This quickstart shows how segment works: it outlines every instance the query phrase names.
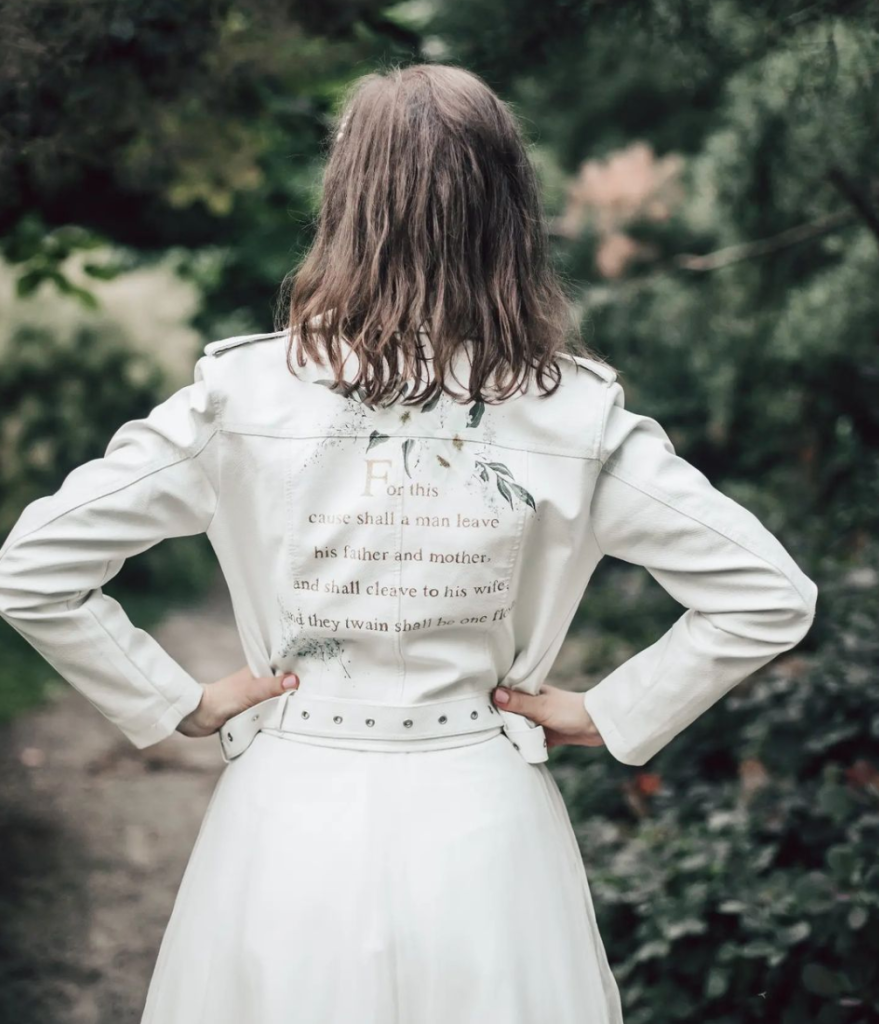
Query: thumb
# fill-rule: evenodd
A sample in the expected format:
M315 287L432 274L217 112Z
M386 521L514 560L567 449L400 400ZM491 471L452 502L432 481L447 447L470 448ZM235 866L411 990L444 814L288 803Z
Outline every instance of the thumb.
M289 690L299 688L299 677L294 673L284 673L279 675L254 677L247 691L248 706L252 705L282 694Z
M492 693L492 698L495 704L501 709L525 716L537 724L541 724L541 716L545 709L546 699L543 694L532 695L498 685Z

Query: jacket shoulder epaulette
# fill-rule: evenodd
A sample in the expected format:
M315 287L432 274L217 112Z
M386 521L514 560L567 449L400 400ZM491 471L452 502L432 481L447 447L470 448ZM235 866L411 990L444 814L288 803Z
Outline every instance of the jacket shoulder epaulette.
M617 381L618 373L608 364L592 358L570 353L562 353L565 357L569 358L577 364L588 369L602 380L605 384L609 385Z
M231 348L248 343L276 338L286 334L285 330L259 334L240 335L212 341L205 346L203 350L205 355L217 355Z

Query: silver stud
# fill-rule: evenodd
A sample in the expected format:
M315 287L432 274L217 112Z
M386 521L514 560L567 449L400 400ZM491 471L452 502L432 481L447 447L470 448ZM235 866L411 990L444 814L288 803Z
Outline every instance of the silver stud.
M445 715L441 715L438 720L440 724L445 724L447 721L447 716Z
M408 719L403 722L404 727L408 728L412 726L414 722L410 719Z
M343 720L341 716L338 715L334 716L333 721L337 724L341 724Z
M473 712L472 710L470 717L474 720L478 718L478 711L474 710Z
M374 726L375 722L375 720L371 718L367 719L366 720L366 724L369 728L370 727Z
M304 720L305 719L309 718L309 712L304 710L301 712L301 716Z

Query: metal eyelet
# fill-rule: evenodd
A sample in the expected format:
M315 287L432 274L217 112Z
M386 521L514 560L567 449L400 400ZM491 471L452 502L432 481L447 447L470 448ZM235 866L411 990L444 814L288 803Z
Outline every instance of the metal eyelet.
M447 721L447 716L445 715L441 715L438 720L440 724L445 724Z
M301 716L304 720L305 719L309 718L309 712L304 710L301 712Z
M408 728L412 726L414 722L410 719L408 719L403 722L404 727Z
M472 710L470 717L474 720L478 718L478 711L474 710L473 712Z
M333 718L334 723L338 724L342 724L343 719L341 716L337 715Z
M374 726L375 722L375 720L371 718L365 720L366 726L370 727Z

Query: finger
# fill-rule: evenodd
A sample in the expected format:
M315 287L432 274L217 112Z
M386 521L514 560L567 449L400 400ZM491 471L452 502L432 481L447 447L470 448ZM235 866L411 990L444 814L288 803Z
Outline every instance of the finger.
M540 724L542 714L546 706L546 698L544 694L533 695L524 693L504 687L498 685L492 693L492 698L495 704L504 710L523 715Z
M279 675L260 677L254 677L247 686L246 694L249 706L282 694L299 686L299 677L294 673L284 673Z

